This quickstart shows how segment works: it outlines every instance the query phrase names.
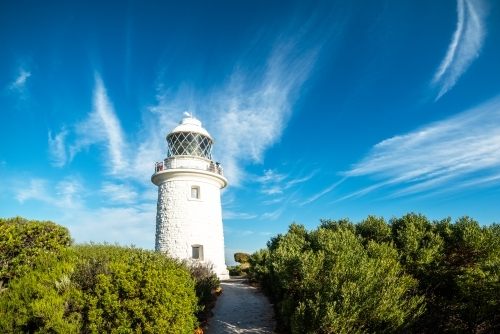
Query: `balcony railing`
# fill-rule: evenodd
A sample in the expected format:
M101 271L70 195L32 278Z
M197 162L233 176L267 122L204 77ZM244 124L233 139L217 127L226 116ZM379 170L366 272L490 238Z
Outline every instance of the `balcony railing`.
M223 169L218 162L208 161L203 160L196 158L180 158L170 157L161 162L155 162L155 173L171 169L194 169L206 171L218 174L224 176Z

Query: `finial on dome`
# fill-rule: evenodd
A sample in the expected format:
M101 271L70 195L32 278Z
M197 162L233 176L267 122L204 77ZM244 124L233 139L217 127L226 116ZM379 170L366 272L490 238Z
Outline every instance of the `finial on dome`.
M189 113L186 111L184 111L183 115L190 118L194 118L192 114L193 113Z

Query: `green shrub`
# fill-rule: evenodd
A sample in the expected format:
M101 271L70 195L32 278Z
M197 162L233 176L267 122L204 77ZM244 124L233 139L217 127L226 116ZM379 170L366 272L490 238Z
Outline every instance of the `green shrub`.
M82 317L81 310L82 294L71 282L70 276L72 272L76 254L73 250L66 249L56 253L43 254L31 265L32 269L24 275L11 280L8 288L0 296L0 333L80 333L82 325Z
M20 276L30 271L35 262L38 257L48 252L56 252L71 245L71 238L68 229L49 221L43 221L29 220L19 217L4 219L0 218L0 291L3 285L6 286L9 280L15 277Z
M355 225L347 219L337 220L322 220L319 229L309 232L301 225L292 224L286 234L270 238L266 248L250 256L251 274L277 303L283 321L290 331L297 333L388 332L422 333L439 332L470 333L487 333L500 332L500 225L483 226L469 217L462 217L452 223L450 218L431 222L422 214L410 213L399 218L392 218L388 223L382 218L371 216Z
M229 275L232 276L240 276L241 274L241 265L235 265L237 266L229 267L228 266Z
M22 276L12 279L7 290L0 294L0 333L43 332L62 333L192 333L197 323L195 314L198 310L195 284L186 265L155 252L128 247L90 244L92 245L79 245L53 253L43 254L32 266L32 270Z
M198 303L201 308L203 308L213 300L212 292L219 286L220 282L217 276L213 271L213 264L207 263L201 263L197 261L188 264L191 276L195 282L195 287L196 295L198 299Z
M83 330L90 333L191 333L197 324L195 313L198 309L195 291L195 284L186 266L159 253L130 247L91 244L75 246L78 256L78 260L73 278L77 286L83 291L85 303L83 311ZM86 281L84 277L92 277L94 272L96 275L91 283Z
M349 224L329 224L309 233L300 225L292 224L287 234L271 240L268 246L268 251L261 251L253 254L250 260L253 275L273 296L278 302L278 307L284 323L292 333L308 333L393 332L406 326L423 311L423 297L414 294L417 283L412 277L403 273L403 268L399 265L397 250L390 245L368 242L366 249Z
M246 253L243 253L239 252L234 254L234 260L237 262L241 263L241 264L250 262L249 261L250 255Z
M412 328L413 332L447 331L459 333L488 333L500 331L500 228L496 223L489 226L480 226L478 222L466 216L458 219L453 224L450 218L432 222L427 221L425 217L409 214L400 219L392 220L396 243L402 260L408 271L419 280L419 290L426 295L427 310Z

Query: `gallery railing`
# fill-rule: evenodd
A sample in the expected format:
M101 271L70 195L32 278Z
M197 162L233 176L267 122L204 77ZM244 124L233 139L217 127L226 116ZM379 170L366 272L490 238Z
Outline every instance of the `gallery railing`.
M196 159L183 158L177 159L174 157L170 157L161 162L155 162L155 173L170 169L194 169L206 171L218 174L224 177L223 169L218 162L208 161L202 160L195 158Z

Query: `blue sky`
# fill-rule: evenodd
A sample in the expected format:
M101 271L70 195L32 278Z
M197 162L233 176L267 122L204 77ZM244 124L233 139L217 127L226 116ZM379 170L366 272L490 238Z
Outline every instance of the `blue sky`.
M155 162L167 157L165 137L188 110L200 119L215 140L214 157L224 166L230 185L222 194L225 240L228 263L236 251L252 252L263 247L271 236L284 232L293 221L314 229L322 218L361 220L370 214L388 218L418 211L433 219L470 215L484 225L500 220L500 4L495 1L326 1L322 2L262 1L234 2L112 1L2 1L0 7L0 216L51 220L67 226L76 242L105 241L154 248L157 189L150 180Z

